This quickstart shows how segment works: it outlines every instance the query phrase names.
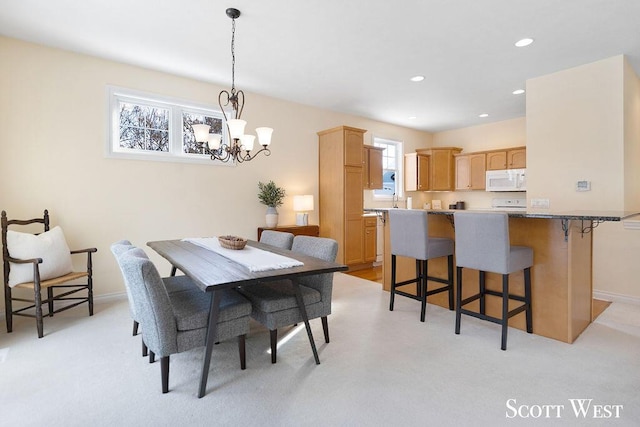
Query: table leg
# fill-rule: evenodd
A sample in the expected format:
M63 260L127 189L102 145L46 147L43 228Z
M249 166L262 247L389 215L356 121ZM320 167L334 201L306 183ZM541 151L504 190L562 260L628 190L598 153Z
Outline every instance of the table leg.
M218 291L212 291L208 326L206 340L205 354L201 377L198 397L200 398L204 396L206 389L207 382L212 351L215 339L217 328L217 324L219 316L219 310L222 293Z
M307 313L305 303L304 305L303 297L298 284L294 281L292 281L296 296L297 303L304 321L307 333L313 353L316 364L320 364L319 358L310 326Z

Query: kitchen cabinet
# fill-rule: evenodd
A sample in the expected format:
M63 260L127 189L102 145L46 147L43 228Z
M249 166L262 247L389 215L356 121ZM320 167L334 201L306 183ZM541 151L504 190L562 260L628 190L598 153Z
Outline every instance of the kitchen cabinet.
M507 150L507 168L509 169L526 168L526 148L522 147L520 148L516 148Z
M415 159L412 153L405 155L405 191L449 191L455 189L455 174L454 155L460 152L462 149L455 147L437 147L439 148L421 149L416 149Z
M404 182L405 191L425 191L429 189L429 179L430 175L429 173L430 161L429 156L416 153L410 153L405 155Z
M507 149L490 151L486 152L486 170L500 170L509 169L526 168L526 147L515 147Z
M455 190L485 190L486 157L485 153L471 153L469 154L459 154L455 155Z
M363 171L364 175L364 189L383 189L383 168L382 164L384 148L364 145L364 154L363 152L364 167Z
M363 204L364 134L366 130L343 126L318 132L319 142L319 218L320 236L332 238L338 242L338 251L336 262L345 264L351 267L364 264L364 239Z
M377 216L364 216L364 262L375 262L377 255Z

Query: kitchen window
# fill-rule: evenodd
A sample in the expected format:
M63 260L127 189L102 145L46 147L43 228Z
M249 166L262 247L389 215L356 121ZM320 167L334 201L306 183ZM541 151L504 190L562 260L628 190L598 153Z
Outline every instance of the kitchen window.
M108 87L109 107L109 132L107 152L108 157L149 160L214 164L223 164L219 161L210 161L210 154L207 146L195 141L192 125L204 123L210 125L215 133L221 133L226 140L223 131L223 116L221 112L210 107L191 102L115 87Z
M374 197L381 199L392 199L395 194L398 198L402 197L402 163L403 155L402 142L381 138L373 137L373 146L384 148L382 161L383 163L383 189L374 189Z

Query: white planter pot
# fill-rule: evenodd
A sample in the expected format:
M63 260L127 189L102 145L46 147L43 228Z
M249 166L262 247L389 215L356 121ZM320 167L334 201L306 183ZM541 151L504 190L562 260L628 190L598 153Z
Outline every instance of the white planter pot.
M267 207L266 214L266 223L267 227L272 228L276 227L278 223L278 213L275 207Z

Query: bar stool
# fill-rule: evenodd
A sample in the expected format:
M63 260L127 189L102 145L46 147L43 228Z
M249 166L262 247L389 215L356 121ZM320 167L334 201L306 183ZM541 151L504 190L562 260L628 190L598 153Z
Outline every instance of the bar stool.
M427 296L446 291L449 291L449 309L454 310L453 285L453 263L454 243L452 239L428 237L428 212L420 210L390 209L389 214L391 250L391 289L389 310L393 311L395 294L418 300L422 302L420 321L425 322ZM396 256L410 257L416 259L416 278L398 283L396 281ZM448 260L448 279L428 276L428 260L447 256ZM416 283L416 295L395 289L399 286ZM433 281L445 284L446 286L427 291L427 281Z
M526 246L510 246L508 217L507 213L482 213L454 212L456 250L457 284L455 333L460 334L461 313L502 325L501 349L506 351L507 341L508 319L526 310L526 328L528 333L532 333L531 276L530 268L533 264L533 250ZM479 270L479 293L462 300L462 271L464 267ZM520 270L524 270L525 296L509 294L509 274ZM485 308L485 295L490 295L502 297L502 313L501 318L486 315ZM502 292L485 289L485 275L487 271L502 274ZM479 312L468 310L462 307L479 299ZM509 311L509 299L523 302L523 304Z

